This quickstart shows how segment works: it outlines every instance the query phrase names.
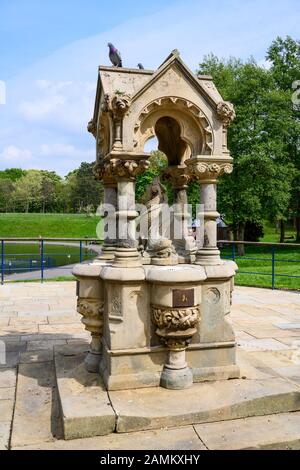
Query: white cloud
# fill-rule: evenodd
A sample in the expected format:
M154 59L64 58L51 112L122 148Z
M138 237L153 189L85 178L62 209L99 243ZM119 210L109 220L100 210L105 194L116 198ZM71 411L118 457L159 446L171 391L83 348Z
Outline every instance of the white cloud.
M95 159L94 140L86 131L86 126L93 113L95 90L99 63L109 65L107 42L112 41L121 50L124 66L135 67L138 62L142 62L145 68L156 68L174 48L178 48L183 59L191 69L196 69L204 54L212 52L221 57L237 56L245 59L252 54L260 64L265 64L264 59L267 47L276 36L289 34L297 37L299 22L299 5L293 0L280 1L254 0L250 2L241 2L237 0L228 0L221 2L210 2L186 0L175 2L169 7L143 18L134 18L106 32L71 43L26 69L7 82L7 105L0 107L0 120L6 125L0 128L0 141L2 146L8 148L15 146L11 144L17 141L19 152L23 149L24 155L19 160L20 167L29 163L29 154L32 167L49 169L64 174L79 165L83 160L90 161ZM9 151L7 155L13 158L14 151ZM2 156L0 164L4 161Z
M62 156L76 158L86 158L90 159L94 157L94 149L85 149L77 148L70 144L64 144L58 143L56 144L41 144L39 152L40 156L46 156L44 157L50 156L54 157L58 156Z
M32 154L30 150L29 149L25 149L19 148L13 145L8 145L10 146L5 147L0 155L0 160L4 161L6 163L13 164L17 164L21 166L23 161L25 160L29 160L32 158Z
M43 119L58 110L60 106L64 104L65 100L63 96L56 96L46 97L42 99L29 102L30 101L25 101L20 104L20 111L22 115L26 118L30 120L35 120L39 121Z

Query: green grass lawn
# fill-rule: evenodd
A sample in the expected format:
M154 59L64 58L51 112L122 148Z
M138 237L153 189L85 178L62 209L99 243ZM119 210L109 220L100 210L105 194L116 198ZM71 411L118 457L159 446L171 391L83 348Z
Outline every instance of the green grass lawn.
M265 222L264 225L264 236L258 241L263 242L270 242L279 243L280 239L280 233L278 229L277 231L275 224L271 224L270 222ZM294 227L287 226L285 232L285 234L286 238L285 243L295 243L296 235L296 231L292 228Z
M237 257L237 252L235 260L239 268L238 274L235 279L237 285L242 285L268 287L272 287L272 254L271 247L261 247L246 245L245 250L245 256L241 257ZM300 290L300 249L289 247L276 247L275 252L275 288ZM225 247L220 251L223 258L232 258L232 252L231 248ZM286 277L288 276L299 276L298 278Z
M78 238L82 237L97 238L96 229L99 222L100 218L96 216L88 217L83 214L34 214L13 213L9 214L0 214L0 237L37 237L41 236L45 238L49 237L60 238Z

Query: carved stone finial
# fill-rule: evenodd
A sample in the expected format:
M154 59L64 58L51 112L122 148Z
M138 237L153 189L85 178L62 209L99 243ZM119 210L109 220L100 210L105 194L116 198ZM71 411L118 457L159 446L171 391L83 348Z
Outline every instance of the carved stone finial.
M217 113L220 119L225 127L228 127L234 119L235 119L236 115L233 104L227 101L223 101L218 103L217 108Z

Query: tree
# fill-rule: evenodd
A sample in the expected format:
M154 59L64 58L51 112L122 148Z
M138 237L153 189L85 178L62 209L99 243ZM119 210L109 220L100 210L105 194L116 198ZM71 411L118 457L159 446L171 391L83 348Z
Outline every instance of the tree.
M0 178L7 179L8 179L14 182L26 174L26 171L19 168L10 168L3 171L0 171Z
M14 191L14 184L12 180L11 182L11 179L1 177L0 180L0 212L7 212L10 210L12 203L12 195Z
M103 186L101 182L95 180L93 172L94 164L92 163L82 162L79 168L68 174L66 178L67 190L70 211L71 210L75 212L83 212L87 206L92 206L94 210L98 207L103 197Z
M296 225L296 241L300 243L300 148L299 144L300 124L300 103L292 100L295 91L295 87L300 88L300 41L293 40L289 35L285 39L278 37L271 45L267 53L267 58L271 64L271 72L273 75L278 93L286 96L285 114L284 119L289 121L288 130L283 137L289 160L294 166L292 186L292 191L289 209L291 215L295 217ZM285 237L283 227L281 222L281 239Z
M41 193L42 175L39 170L28 170L25 175L16 181L15 185L14 198L17 209L21 210L25 212L39 212L41 207Z
M244 241L245 226L246 222L261 223L264 218L274 220L282 218L287 213L290 201L293 166L289 161L283 137L289 130L290 120L282 122L282 104L287 108L287 96L278 90L271 71L257 65L255 61L251 59L244 63L237 59L221 60L212 55L205 57L199 68L200 73L211 74L224 99L234 103L237 117L228 130L228 142L234 161L234 170L231 175L227 175L220 179L218 197L220 210L233 225L235 239ZM243 247L239 246L240 254L243 254Z

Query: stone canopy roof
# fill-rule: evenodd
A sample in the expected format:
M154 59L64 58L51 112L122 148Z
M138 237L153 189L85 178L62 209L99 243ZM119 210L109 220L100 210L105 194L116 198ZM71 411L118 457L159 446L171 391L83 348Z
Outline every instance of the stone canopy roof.
M117 67L111 66L99 66L99 71L96 96L93 121L96 123L100 104L105 95L113 95L117 92L123 93L131 96L132 102L137 97L153 83L169 68L175 64L179 68L186 78L210 103L215 108L222 99L222 98L214 84L211 76L205 75L196 75L189 69L179 56L179 52L175 49L158 68L156 71L143 69Z

